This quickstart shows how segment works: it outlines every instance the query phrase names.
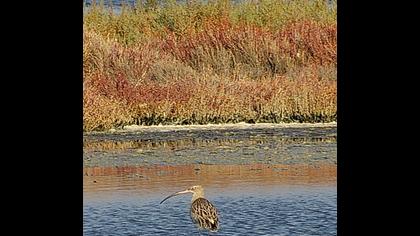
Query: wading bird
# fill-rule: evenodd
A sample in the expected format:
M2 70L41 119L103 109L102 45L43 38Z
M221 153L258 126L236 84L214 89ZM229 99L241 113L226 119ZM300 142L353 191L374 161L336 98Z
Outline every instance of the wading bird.
M192 202L190 211L190 215L193 222L201 229L209 230L211 232L216 232L219 227L219 223L217 211L213 204L208 201L208 200L204 198L204 191L201 185L197 185L187 188L189 189L172 194L161 201L160 204L161 204L166 200L177 195L188 193L192 193L193 194L191 202Z

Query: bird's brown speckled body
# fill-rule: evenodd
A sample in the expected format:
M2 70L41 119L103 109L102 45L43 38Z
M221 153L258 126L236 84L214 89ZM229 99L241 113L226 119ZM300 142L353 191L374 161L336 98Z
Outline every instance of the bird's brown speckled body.
M207 199L203 198L197 198L192 204L191 206L190 215L193 222L199 227L213 232L217 231L219 227L219 223L217 211L213 204L208 201Z

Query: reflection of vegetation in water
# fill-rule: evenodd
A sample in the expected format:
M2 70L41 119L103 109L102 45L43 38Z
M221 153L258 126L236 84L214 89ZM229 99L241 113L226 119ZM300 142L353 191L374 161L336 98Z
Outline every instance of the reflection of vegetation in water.
M161 164L165 165L200 164L248 164L252 163L281 164L294 164L303 163L308 164L325 163L336 164L336 128L332 127L325 128L280 128L233 130L193 130L162 132L133 132L121 134L108 134L104 133L85 135L84 150L84 167L103 166L135 166Z
M336 166L329 164L316 166L300 165L266 164L224 165L211 165L190 164L186 165L166 166L159 165L135 167L131 166L125 167L102 167L84 168L84 191L94 191L105 186L109 187L113 185L120 186L122 182L129 184L134 182L138 186L149 188L153 186L160 187L170 186L177 183L182 183L186 181L194 181L206 186L217 185L226 187L240 183L250 183L255 185L279 183L286 184L297 183L301 184L326 183L336 182L337 171Z
M105 141L84 141L84 151L90 151L122 150L131 149L153 149L157 148L162 149L172 150L189 147L188 148L200 146L223 148L229 148L229 146L238 144L252 146L269 142L274 142L274 140L260 137L256 139L250 139L246 141L234 139L211 140L195 139L188 139L174 140L162 141L142 140L120 141L113 141L109 140ZM280 137L275 139L276 144L297 144L320 143L329 143L336 142L336 137L316 137L312 138L308 137L284 138Z
M129 142L123 142L121 147L118 143L113 142L85 144L91 147L86 147L84 154L84 166L126 166L159 165L178 165L195 163L196 164L244 164L255 163L278 164L303 164L312 165L322 163L336 164L336 144L334 140L330 139L313 140L309 139L299 139L299 141L284 139L280 141L266 140L222 140L212 141L208 140L204 141L194 142L190 140L170 141L151 143L145 143L133 141ZM113 149L116 147L122 149Z

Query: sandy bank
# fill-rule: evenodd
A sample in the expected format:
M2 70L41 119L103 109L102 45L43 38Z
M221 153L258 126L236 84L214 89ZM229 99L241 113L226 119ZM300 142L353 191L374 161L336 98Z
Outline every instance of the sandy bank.
M217 124L195 125L159 125L145 126L135 125L125 126L121 129L111 129L107 131L95 132L86 132L89 133L105 133L144 132L167 132L171 131L192 130L231 130L229 129L238 130L248 129L281 128L307 128L330 127L336 127L338 122L320 123L259 123L253 124L242 122L241 123L231 124Z

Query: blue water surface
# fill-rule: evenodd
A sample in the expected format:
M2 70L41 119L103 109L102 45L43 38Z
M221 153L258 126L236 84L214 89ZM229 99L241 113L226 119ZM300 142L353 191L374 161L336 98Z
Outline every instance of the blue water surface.
M210 235L320 235L336 235L337 205L336 186L287 186L283 185L262 190L250 187L229 191L212 189L211 200L218 209L220 221L220 230L216 233L210 233ZM84 235L207 235L207 232L199 232L189 217L190 195L182 196L173 198L160 205L162 195L157 194L139 197L134 192L122 191L121 193L113 192L107 197L96 198L98 197L85 198L83 210L84 214L83 226Z

